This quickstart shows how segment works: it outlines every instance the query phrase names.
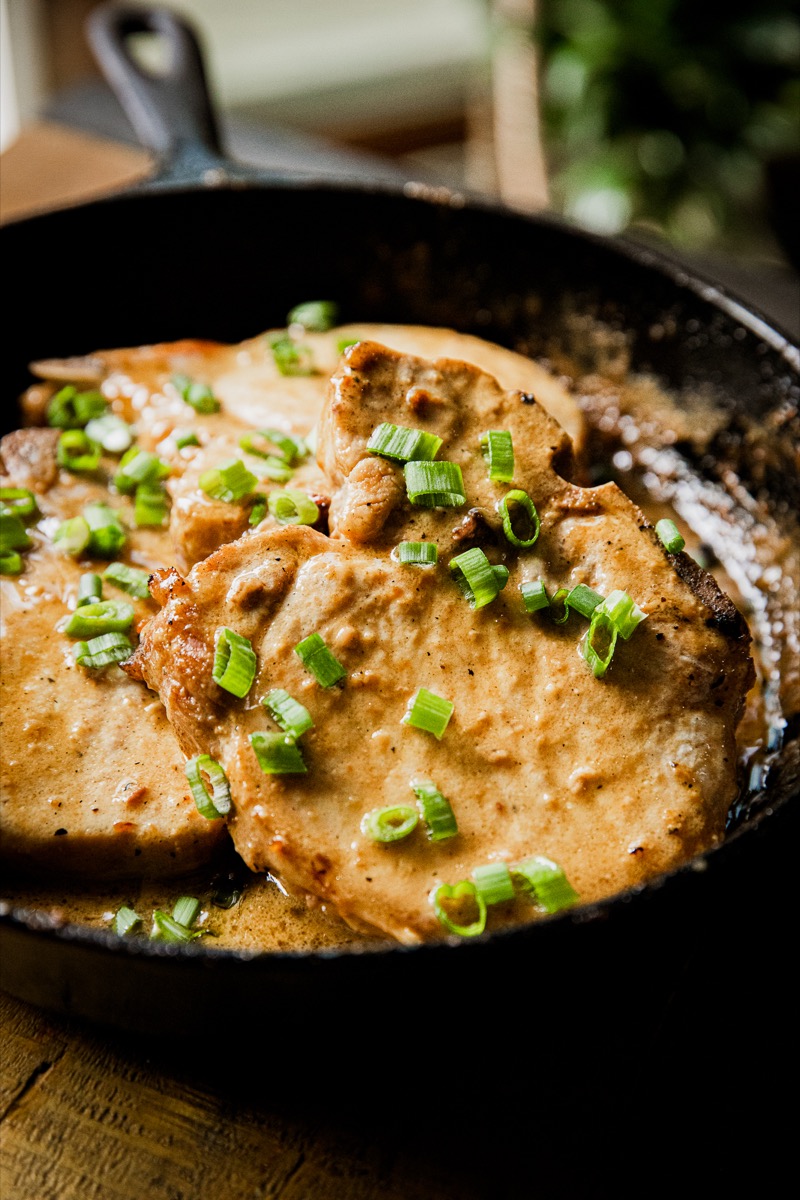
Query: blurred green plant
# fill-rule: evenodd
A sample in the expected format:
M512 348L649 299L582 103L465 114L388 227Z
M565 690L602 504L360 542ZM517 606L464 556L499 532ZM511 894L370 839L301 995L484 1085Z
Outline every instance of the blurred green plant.
M666 235L676 246L764 250L772 243L765 216L765 167L769 160L798 150L800 123L800 15L784 0L731 0L719 7L692 0L538 0L536 34L543 53L542 116L554 206L579 223L599 232L614 233L632 225Z

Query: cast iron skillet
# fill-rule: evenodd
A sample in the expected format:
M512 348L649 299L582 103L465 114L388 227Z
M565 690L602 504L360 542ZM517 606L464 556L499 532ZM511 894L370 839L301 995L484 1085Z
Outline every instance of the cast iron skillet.
M687 445L672 447L686 471L703 486L719 487L735 472L744 509L754 504L788 529L800 505L797 459L797 350L769 322L724 292L642 248L589 236L550 218L534 218L441 189L411 184L400 190L273 176L234 165L223 158L193 34L169 11L109 7L95 12L90 28L91 43L145 145L162 159L157 178L126 194L11 223L0 231L7 262L6 291L12 298L4 364L5 428L16 424L15 398L30 381L29 361L189 336L237 341L282 323L290 305L308 298L337 297L344 320L447 325L544 358L567 354L587 371L600 364L611 340L626 347L633 370L653 373L690 409L704 391L727 412L727 426L702 456ZM776 722L766 787L740 805L730 836L719 849L635 892L523 928L465 943L368 953L246 954L118 940L103 931L57 925L47 913L2 909L2 986L33 1003L147 1032L208 1030L209 1014L230 1013L225 1036L268 1026L322 1047L335 1027L345 1036L392 1013L425 1020L434 996L447 1011L450 1034L473 1037L478 1025L500 1044L505 1030L517 1045L531 1023L550 1032L535 1045L539 1056L583 1034L594 1038L641 1027L642 1013L656 1020L694 950L739 957L770 933L780 940L789 931L789 849L798 831L798 730L795 712ZM148 29L168 38L173 64L160 79L142 73L128 53L127 36Z

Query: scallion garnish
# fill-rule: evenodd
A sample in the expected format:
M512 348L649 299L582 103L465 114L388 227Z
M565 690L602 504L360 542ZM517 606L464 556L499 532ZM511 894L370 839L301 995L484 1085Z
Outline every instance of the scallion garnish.
M77 665L89 669L100 669L112 664L118 663L130 657L133 651L133 647L129 639L124 633L112 632L76 644L75 651L75 660Z
M460 465L447 461L413 461L405 463L404 472L408 496L411 503L424 508L459 506L467 502Z
M361 822L361 831L374 841L386 844L401 840L411 834L418 824L418 814L412 806L399 805L374 809L364 815Z
M254 430L241 436L239 440L240 447L249 453L267 460L276 458L289 466L294 466L308 454L308 449L304 440L298 436L292 435L279 430L269 428Z
M605 612L599 606L593 612L589 629L584 638L581 647L582 654L596 678L603 678L614 655L618 633L617 628Z
M584 584L578 584L569 593L565 602L565 606L579 613L586 618L590 619L595 609L603 600L602 595Z
M268 496L268 506L270 514L282 525L313 525L319 518L319 509L315 502L304 492L293 489L284 489L271 491Z
M2 487L0 491L0 511L8 510L23 521L27 521L37 513L37 504L34 494L26 488Z
M0 549L8 551L23 550L31 547L32 541L17 513L8 508L0 510Z
M532 895L536 902L548 913L553 913L578 903L579 896L569 883L562 868L544 856L534 856L516 865L512 873L515 881L526 892Z
M185 765L185 772L197 810L203 817L210 820L222 817L229 813L231 806L231 795L229 783L225 772L221 765L207 754L203 754L188 760ZM205 775L211 786L210 792L206 782Z
M450 932L463 937L477 936L484 932L486 926L487 912L486 904L473 882L468 880L464 880L454 885L442 884L433 891L430 898L436 915L441 924ZM460 920L454 920L448 908L450 901Z
M424 566L436 565L438 558L438 549L436 543L426 542L401 542L392 550L391 556L401 564Z
M665 518L658 521L655 528L657 535L666 549L670 553L677 553L684 549L685 545L685 540L673 521Z
M98 443L107 452L113 454L120 454L130 449L133 439L133 432L130 425L118 416L112 413L107 413L102 416L91 420L86 424L85 431L87 437Z
M242 698L249 692L256 674L257 658L250 641L229 628L223 627L217 633L212 675L215 682L221 687L238 698Z
M307 709L282 688L273 689L262 699L262 703L273 718L284 732L289 734L296 740L313 727L314 723Z
M417 429L412 429L383 422L374 429L365 448L371 453L404 463L414 460L424 460L433 461L442 444L442 439L434 434Z
M439 741L444 734L455 707L452 702L421 686L408 702L406 713L402 719L402 723L433 734Z
M530 613L549 608L550 603L543 581L526 581L520 585L520 591L522 595L525 611Z
M341 355L352 346L358 343L359 339L357 338L344 337L337 341L337 352Z
M308 636L295 646L294 650L307 670L312 674L321 687L329 688L346 677L346 670L329 649L321 636L315 632Z
M97 557L114 558L125 544L126 536L125 530L116 511L107 505L100 503L96 503L85 506L83 516L89 528L90 533L88 550Z
M63 432L59 438L56 456L58 465L70 471L77 473L89 473L97 470L100 463L102 449L99 443L91 440L82 429L70 429Z
M84 427L92 419L100 417L107 411L108 403L99 391L79 392L75 386L68 385L58 391L49 401L46 416L48 425L64 429L76 429Z
M338 306L334 301L322 300L301 303L293 308L287 315L287 325L299 325L309 332L325 332L334 327L338 320Z
M500 565L494 567L488 560L484 552L477 546L451 559L449 568L471 608L478 609L493 601L506 584L508 579L508 569Z
M163 941L169 943L183 943L192 941L201 936L203 931L189 929L162 910L155 910L153 914L153 925L150 936L151 940Z
M207 384L196 381L183 373L172 377L171 381L185 403L194 409L198 414L207 415L218 412L221 406L219 401L215 396L212 390Z
M162 527L168 519L169 511L167 495L162 485L142 484L136 488L134 503L134 520L137 527Z
M595 611L601 611L607 615L616 628L620 636L625 640L629 640L635 630L647 615L633 600L627 592L618 589L611 592L602 602Z
M134 610L132 605L124 601L108 600L81 605L74 611L65 627L65 632L72 637L87 638L102 634L125 632L130 628L134 618Z
M188 896L181 896L176 902L173 908L172 917L174 920L188 929L192 928L200 912L201 906L199 900L194 897Z
M514 887L508 865L504 862L493 862L475 868L472 873L476 889L478 894L488 906L513 900L515 896Z
M522 548L529 548L535 544L540 532L540 520L535 506L526 492L520 489L514 489L506 494L497 505L497 510L502 519L504 535L511 545Z
M550 609L549 614L554 623L561 625L566 623L570 615L570 611L568 603L569 591L565 588L559 588L550 600Z
M0 574L9 575L17 575L21 573L23 568L23 562L21 556L14 550L0 547Z
M257 732L249 735L249 740L264 774L307 774L307 768L301 751L294 738L287 734L278 733Z
M510 432L503 430L493 430L485 433L481 438L480 445L487 466L490 479L499 482L512 482L514 473L514 455L512 439Z
M267 495L259 493L254 493L252 499L252 505L248 520L249 526L256 526L264 519L268 510Z
M294 473L294 468L288 465L282 457L270 456L260 461L257 468L259 479L267 479L272 482L285 483L291 479Z
M241 459L230 459L219 465L204 472L199 478L199 487L210 497L229 503L235 503L252 493L258 481L256 476L249 471Z
M56 530L53 537L54 543L62 553L77 559L87 548L89 544L91 533L89 526L84 517L75 517L63 522Z
M314 373L313 353L309 347L295 342L287 335L279 335L271 338L269 343L275 363L280 374L284 376L306 376Z
M118 936L123 937L139 930L142 924L142 918L132 909L126 906L121 906L114 915L112 926L113 932Z
M80 576L77 600L77 607L80 608L89 605L94 605L102 600L102 579L98 574L90 573L85 573Z
M458 833L457 821L450 803L431 780L415 779L411 781L411 786L417 798L421 816L427 827L428 836L431 841L439 841L449 839Z
M193 430L189 428L178 428L172 431L172 435L177 449L182 449L188 447L199 446L200 442L197 433Z
M148 583L151 573L122 563L113 563L105 570L103 578L111 582L129 594L140 599L148 599L150 595Z
M117 490L123 493L134 493L139 486L155 487L171 473L170 465L156 455L133 446L123 455L113 481Z

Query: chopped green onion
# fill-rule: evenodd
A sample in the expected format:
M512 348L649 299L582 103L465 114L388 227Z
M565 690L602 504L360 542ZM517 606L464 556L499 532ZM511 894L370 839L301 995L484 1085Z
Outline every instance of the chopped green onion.
M304 439L275 429L258 429L242 435L239 440L240 447L249 453L267 460L276 458L289 466L293 466L309 453ZM257 444L255 438L261 439L267 446Z
M343 337L337 341L337 352L341 355L352 346L357 344L359 340L358 338Z
M169 915L161 910L155 910L153 914L153 925L150 936L151 940L163 941L169 943L184 943L189 942L201 936L203 931L189 929Z
M0 548L0 574L9 575L17 575L21 573L23 569L23 562L21 556L15 551L10 549Z
M518 864L513 871L514 878L524 891L532 893L537 903L550 914L573 905L579 900L579 896L569 883L562 868L544 856L534 856Z
M26 531L22 522L15 512L9 509L0 510L0 550L21 550L30 548L32 541Z
M77 600L77 607L80 608L89 605L95 604L102 600L102 579L98 574L90 573L85 573L80 576Z
M313 727L314 723L307 709L283 689L273 689L262 699L262 703L273 718L284 732L289 734L296 740Z
M452 702L421 686L408 702L407 711L402 719L402 723L433 734L439 741L444 734L455 707Z
M315 632L308 636L295 646L294 650L307 669L321 686L327 688L332 686L346 677L347 673L345 669L329 649L321 636Z
M187 896L181 896L176 902L173 908L172 917L174 920L188 929L192 928L200 912L201 907L200 902L195 897Z
M96 471L100 463L101 453L101 447L98 443L93 441L80 429L71 429L63 432L59 438L56 456L58 465L70 471L79 473Z
M581 647L582 655L592 670L594 678L603 678L614 655L618 633L617 627L599 605L592 615L589 629L584 638Z
M294 468L288 465L282 457L270 456L259 462L257 469L259 479L267 479L272 482L285 483L291 479L294 473Z
M126 537L125 530L116 511L107 505L100 503L85 506L83 516L90 529L89 551L99 557L114 558L125 543Z
M586 618L590 619L595 609L603 600L602 595L584 584L579 584L570 591L565 602L565 606L579 613Z
M183 373L172 377L171 381L185 403L194 409L198 414L207 415L218 412L221 406L219 401L214 395L212 390L207 384L196 381Z
M430 898L436 915L441 924L450 932L463 937L477 936L485 931L487 915L486 903L472 881L464 880L454 885L442 884L433 891ZM464 908L464 901L469 901L469 908L476 914L471 922L464 924L453 919L445 906L447 901L452 901L460 908Z
M493 601L508 581L508 569L499 565L496 569L490 564L484 552L477 546L452 558L449 567L454 576L455 580L472 609L478 609Z
M159 485L141 484L136 489L134 504L134 520L137 527L161 527L166 523L169 513L167 496L163 487Z
M307 332L325 332L332 328L338 321L338 306L334 301L322 300L301 303L293 308L287 315L287 325L301 325Z
M46 416L48 425L65 429L75 429L84 427L90 420L102 416L108 408L108 403L99 391L80 392L72 385L68 385L57 392L48 403Z
M65 627L65 632L71 636L83 638L101 634L125 632L130 628L135 616L133 606L124 601L108 600L82 605L75 610Z
M63 522L56 530L53 537L54 543L62 553L77 559L88 547L91 535L90 527L84 517L75 517Z
M544 583L540 580L536 581L528 581L521 584L520 589L522 595L525 611L529 613L535 612L549 607L550 603Z
M221 765L207 754L193 757L185 763L185 772L197 810L203 817L209 820L220 818L228 814L231 807L231 795L229 783L225 772ZM211 787L210 792L203 775L207 776Z
M229 628L223 627L217 635L212 673L213 680L221 687L238 698L242 698L249 692L256 674L257 658L250 641Z
M677 553L683 550L685 546L685 540L673 521L665 518L658 521L655 528L657 535L666 549L670 553Z
M129 639L123 632L111 632L76 644L74 653L77 665L89 669L100 669L112 664L121 662L129 657L133 651L133 647Z
M499 482L512 482L514 473L514 455L512 439L510 432L503 430L492 430L482 435L480 443L484 459L487 465L490 479Z
M26 488L2 487L0 491L0 507L5 510L10 510L13 514L25 522L37 513L37 504L34 494Z
M550 601L550 616L554 623L561 625L566 623L570 614L569 606L567 602L569 595L568 589L564 588L559 588Z
M138 486L147 486L154 487L170 475L171 469L169 464L154 454L134 446L123 455L113 481L117 490L123 493L134 493Z
M438 549L436 543L426 542L401 542L391 552L392 558L402 564L423 566L436 565L438 558Z
M118 936L123 937L138 930L142 924L142 919L134 910L125 906L119 908L114 916L112 927L114 933Z
M441 506L459 506L467 502L460 465L447 461L415 461L405 463L404 472L409 501L421 507L430 508Z
M595 611L601 611L607 615L614 625L622 638L627 641L640 623L648 616L633 600L627 592L620 590L613 590L605 599Z
M292 736L282 733L266 733L258 732L249 735L249 740L264 774L307 774L307 768L301 752Z
M112 563L106 570L103 577L134 597L141 599L148 599L150 595L148 583L151 573L122 563Z
M256 476L249 471L241 459L230 459L219 465L204 472L199 478L199 486L210 497L229 503L237 502L252 493L258 481Z
M431 841L439 841L449 839L458 833L457 821L450 803L431 780L412 779L411 786L417 798L421 816L427 827L428 836Z
M361 822L361 831L375 841L386 844L401 840L411 834L418 824L418 814L413 807L405 805L373 809L364 815Z
M271 338L270 345L274 360L280 374L284 376L306 376L314 373L313 355L311 349L304 345L296 343L287 334Z
M412 429L383 422L374 429L365 447L371 453L405 463L414 460L422 460L433 461L442 444L442 439L434 434L417 429Z
M180 428L173 430L172 435L177 449L181 449L193 446L199 446L200 442L197 433L193 430L189 428Z
M282 525L313 525L319 518L319 509L315 502L304 492L292 489L270 491L268 498L268 508L273 517Z
M534 545L538 538L540 530L540 520L535 506L526 492L520 489L514 489L506 494L498 504L497 510L502 519L504 535L510 544L522 548L529 548ZM519 528L520 522L522 526L519 535L514 528L515 517ZM510 510L509 505L513 505L517 512Z
M487 906L509 901L515 899L515 891L508 865L504 862L494 862L474 868L472 875L478 894L482 897Z
M119 454L128 450L131 446L133 439L133 432L131 426L120 417L112 413L107 413L102 416L91 420L86 424L85 431L87 437L100 444L105 451L112 454Z
M253 501L248 521L250 526L257 526L265 517L268 509L267 496L260 493L254 493L253 497Z

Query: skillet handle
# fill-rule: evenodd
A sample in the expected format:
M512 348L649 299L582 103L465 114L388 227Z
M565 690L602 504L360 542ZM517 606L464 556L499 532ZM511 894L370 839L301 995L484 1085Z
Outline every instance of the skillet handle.
M112 3L93 9L86 23L87 37L101 70L122 106L142 144L159 158L156 182L218 182L240 172L222 153L217 122L208 91L202 53L198 39L193 29L170 10ZM145 31L160 35L168 44L171 59L164 73L155 74L140 66L131 55L128 38Z

